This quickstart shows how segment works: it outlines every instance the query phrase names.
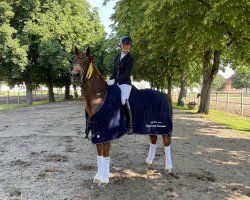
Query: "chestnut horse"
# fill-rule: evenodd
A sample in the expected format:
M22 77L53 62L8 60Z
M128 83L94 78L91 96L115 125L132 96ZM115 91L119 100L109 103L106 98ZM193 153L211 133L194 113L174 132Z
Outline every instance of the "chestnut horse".
M99 109L105 100L106 90L108 86L106 82L103 78L101 74L93 64L93 58L90 53L90 48L87 48L86 53L80 52L78 48L75 47L75 57L73 63L73 69L71 73L71 78L72 84L79 84L83 87L85 97L86 105L86 113L89 118L95 114ZM94 182L97 182L100 187L104 187L109 181L110 165L110 146L111 142L107 142L100 144L96 144L97 150L97 164L98 168L97 173L94 178ZM170 152L171 134L165 134L167 135L162 135L165 155L165 168L169 173L172 168L171 154ZM148 155L146 162L149 166L152 162L155 156L157 137L157 135L150 135L151 142Z

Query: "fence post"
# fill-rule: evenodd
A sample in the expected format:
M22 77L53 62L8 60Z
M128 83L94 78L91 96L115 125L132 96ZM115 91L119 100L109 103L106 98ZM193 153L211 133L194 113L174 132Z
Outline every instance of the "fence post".
M245 115L244 114L243 112L244 104L244 97L242 92L241 94L241 116Z

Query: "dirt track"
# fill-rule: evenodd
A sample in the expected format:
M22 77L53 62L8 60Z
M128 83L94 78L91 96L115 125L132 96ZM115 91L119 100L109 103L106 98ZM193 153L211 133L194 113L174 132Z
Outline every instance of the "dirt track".
M178 111L174 112L174 127L172 147L172 155L174 166L173 173L169 175L165 174L164 169L163 150L161 140L158 141L157 154L153 166L148 169L144 164L149 145L147 137L132 135L127 135L111 144L111 177L109 185L103 190L99 189L92 183L92 179L96 172L96 155L95 146L86 140L82 133L84 129L83 110L83 103L79 101L67 101L69 102L56 103L33 107L22 108L17 111L8 111L0 113L0 200L7 200L21 199L26 200L64 200L101 199L129 200L168 199L205 200L210 199L215 200L250 199L250 137L245 134L233 131L224 127L208 121L196 115Z

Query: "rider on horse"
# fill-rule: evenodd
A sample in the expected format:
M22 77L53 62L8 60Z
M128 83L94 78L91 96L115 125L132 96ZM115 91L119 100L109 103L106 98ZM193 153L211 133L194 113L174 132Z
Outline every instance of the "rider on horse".
M172 122L172 110L170 98L163 93L150 89L138 90L134 87L132 87L130 75L133 67L133 58L129 52L131 45L131 38L127 36L121 37L121 44L122 53L115 57L114 67L114 71L110 79L106 83L101 74L93 64L93 58L90 53L90 49L87 48L86 53L82 53L78 48L75 48L75 58L73 62L73 69L71 73L72 83L81 85L85 92L86 110L87 120L86 127L88 127L92 134L91 140L97 146L97 173L94 178L94 182L99 182L99 187L104 187L109 182L110 168L110 144L113 139L118 139L127 132L124 122L124 113L119 99L121 94L122 105L130 112L130 107L128 103L129 98L134 120L133 127L134 133L139 134L145 134L150 136L151 143L148 157L145 162L151 165L154 159L156 147L157 135L162 135L165 154L165 169L170 172L172 168L170 149L172 131L173 127ZM107 83L110 85L117 84L117 86L107 88ZM132 118L128 118L130 123L132 129Z
M125 112L128 131L128 133L132 133L133 132L132 125L133 121L132 120L132 115L128 99L129 99L130 94L132 87L131 78L131 74L133 66L134 60L133 56L130 54L130 50L132 43L132 39L128 36L122 36L120 40L121 53L115 56L114 61L113 72L109 80L107 80L107 84L109 85L118 84L118 85L121 90L121 102L124 107Z

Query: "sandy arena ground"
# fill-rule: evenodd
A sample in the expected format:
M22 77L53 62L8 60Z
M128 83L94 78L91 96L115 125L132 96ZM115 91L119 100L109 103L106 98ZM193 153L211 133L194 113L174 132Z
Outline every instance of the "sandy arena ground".
M172 157L174 165L173 174L165 174L163 151L161 137L158 141L156 159L152 166L148 168L144 163L147 155L149 144L149 138L145 136L127 135L120 139L113 142L111 149L111 177L109 185L103 190L98 188L92 181L96 171L96 151L95 146L85 139L83 133L85 126L83 115L84 105L82 101L69 101L32 107L23 108L16 111L7 111L0 113L0 200L81 200L86 199L113 200L147 200L152 199L211 200L250 200L250 137L246 134L233 131L215 123L206 120L195 114L185 113L181 111L174 111L174 128L172 146Z

